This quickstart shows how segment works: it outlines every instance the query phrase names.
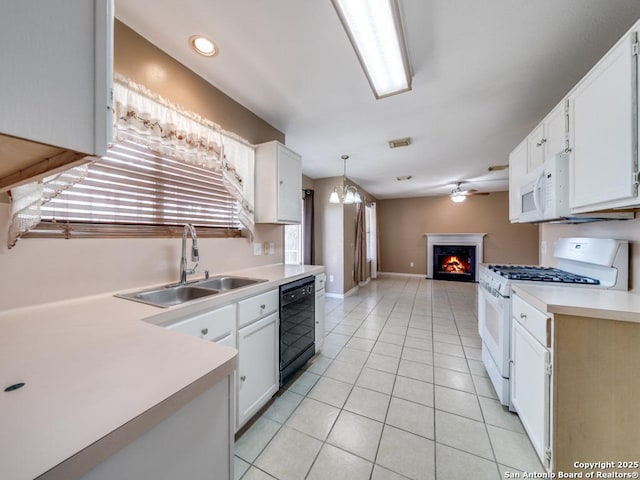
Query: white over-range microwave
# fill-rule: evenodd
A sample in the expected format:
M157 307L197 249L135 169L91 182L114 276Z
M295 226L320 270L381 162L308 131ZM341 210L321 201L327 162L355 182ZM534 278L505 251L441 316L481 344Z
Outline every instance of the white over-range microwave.
M520 196L521 210L519 218L519 222L538 222L559 219L570 215L569 202L569 154L560 154L546 160L543 164L524 176L520 183Z

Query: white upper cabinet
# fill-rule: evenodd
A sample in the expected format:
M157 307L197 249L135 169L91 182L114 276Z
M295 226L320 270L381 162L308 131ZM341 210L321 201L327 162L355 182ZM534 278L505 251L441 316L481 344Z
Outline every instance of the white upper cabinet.
M7 185L2 180L57 154L70 151L88 155L104 155L110 138L112 121L111 97L112 75L113 0L95 0L76 2L65 0L21 0L4 2L0 19L0 83L0 165L0 189ZM19 183L20 178L13 176L14 183Z
M512 223L518 222L521 211L521 199L519 189L519 179L527 173L527 162L528 157L527 152L528 144L528 140L524 140L512 151L509 157L509 218Z
M624 37L587 75L569 95L572 126L571 131L571 141L572 151L570 169L571 173L570 206L575 213L615 207L621 207L637 204L637 186L636 182L637 160L637 34L633 33Z
M273 141L257 145L256 151L255 182L255 223L300 224L302 219L302 203L301 199L302 183L302 165L300 156L277 141Z
M569 133L569 123L568 100L562 100L551 112L544 120L545 133L544 140L544 156L545 160L558 154L568 151L569 147L569 143L568 139Z
M562 101L552 110L538 127L527 137L528 153L528 166L527 171L531 171L542 164L545 160L557 154L564 152L568 147L567 143L568 131L568 115L566 102Z

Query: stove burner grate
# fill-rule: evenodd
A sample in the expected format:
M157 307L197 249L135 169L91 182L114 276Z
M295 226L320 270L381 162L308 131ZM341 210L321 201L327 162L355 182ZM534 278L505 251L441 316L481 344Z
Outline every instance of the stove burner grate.
M589 277L579 275L554 268L548 267L529 266L507 265L488 265L489 270L493 271L505 278L510 280L533 281L574 284L596 285L600 284L599 280Z

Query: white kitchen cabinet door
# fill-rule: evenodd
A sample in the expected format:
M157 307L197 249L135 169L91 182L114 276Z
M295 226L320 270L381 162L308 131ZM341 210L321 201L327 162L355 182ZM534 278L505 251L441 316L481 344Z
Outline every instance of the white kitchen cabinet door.
M517 320L513 317L511 353L512 357L511 388L512 404L519 416L539 457L545 466L549 467L550 459L545 458L550 445L550 375L547 370L550 363L550 351L534 338Z
M564 152L567 147L567 134L568 128L566 111L566 101L563 100L548 114L538 127L531 132L527 138L528 159L527 164L527 172L531 171L543 164L545 160L560 153Z
M587 212L600 209L625 206L637 203L637 189L634 176L637 152L634 145L637 138L637 121L635 114L637 107L637 86L634 81L637 75L637 57L633 52L636 33L627 36L606 55L570 94L571 142L572 151L570 169L571 173L570 204L573 213Z
M112 68L113 0L95 0L76 2L65 0L21 0L3 3L0 18L0 78L0 103L2 110L0 117L0 133L65 149L92 155L105 155L111 132L112 114L111 106Z
M531 171L542 164L544 160L544 145L545 141L544 134L544 124L540 124L533 132L531 132L527 138L527 148L528 152L527 167L527 171Z
M567 148L568 122L568 118L566 110L566 101L562 101L549 113L543 122L544 126L544 160L564 152Z
M525 138L512 152L509 157L509 220L513 223L518 223L521 211L520 180L527 172L527 155L528 143Z
M284 222L301 223L301 208L302 204L301 199L302 183L301 161L299 156L293 152L279 145L278 164L278 201L277 212L278 220Z
M301 199L302 185L302 174L301 157L294 152L278 142L274 141L261 144L256 147L255 180L255 223L300 224L302 219L302 203Z
M238 337L239 365L237 373L237 381L238 391L237 400L238 404L237 413L237 430L243 425L279 390L279 314L275 313L238 330Z

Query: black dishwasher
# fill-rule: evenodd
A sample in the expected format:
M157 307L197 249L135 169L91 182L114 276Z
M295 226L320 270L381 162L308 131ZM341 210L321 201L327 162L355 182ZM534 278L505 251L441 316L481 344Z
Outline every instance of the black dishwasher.
M315 354L315 278L311 276L280 286L280 339L279 343L280 359L280 387L285 383Z

